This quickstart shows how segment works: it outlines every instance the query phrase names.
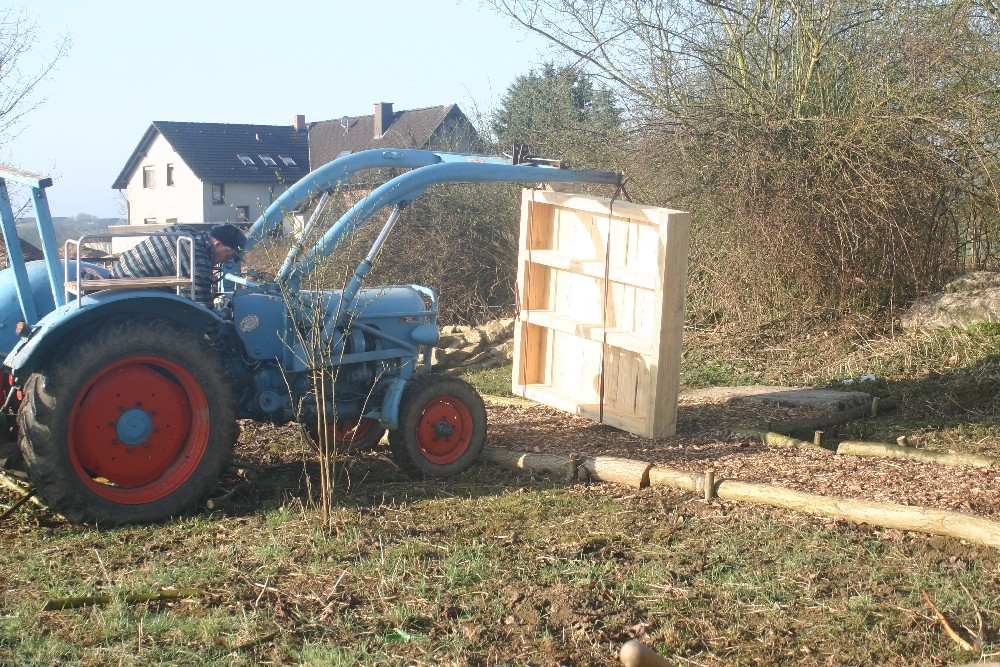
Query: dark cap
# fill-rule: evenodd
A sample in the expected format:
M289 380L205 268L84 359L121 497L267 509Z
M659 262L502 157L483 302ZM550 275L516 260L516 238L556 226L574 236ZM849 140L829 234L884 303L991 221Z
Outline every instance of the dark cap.
M237 259L242 261L243 257L243 251L247 241L245 234L239 229L233 225L229 224L223 224L213 227L210 232L210 235L224 245L232 249L236 254Z

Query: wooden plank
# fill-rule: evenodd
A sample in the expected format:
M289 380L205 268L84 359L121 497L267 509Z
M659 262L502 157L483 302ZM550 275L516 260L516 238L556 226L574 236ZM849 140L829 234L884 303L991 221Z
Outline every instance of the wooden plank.
M530 263L572 272L582 275L604 280L605 275L605 264L603 258L598 259L568 256L558 251L544 250L532 250ZM655 274L623 266L613 266L608 269L607 277L611 281L650 290L655 290L658 281Z
M80 284L82 292L90 292L111 289L138 289L164 287L191 287L192 281L188 278L166 277L154 277L151 278L90 279L82 280ZM66 281L65 286L69 292L76 294L77 286L76 281Z
M663 211L659 226L661 254L658 260L658 274L664 279L659 291L660 299L659 308L655 308L656 339L660 347L655 355L655 373L651 374L646 401L646 414L651 415L646 436L655 438L673 435L676 431L677 396L679 389L687 267L687 255L689 242L690 224L690 214L673 211Z
M520 314L521 320L543 327L577 336L584 339L599 342L605 342L605 328L599 320L587 322L576 321L569 313L565 315L546 310L536 310L528 311L522 310ZM606 329L607 343L615 347L620 347L641 354L649 354L651 350L652 339L629 329Z

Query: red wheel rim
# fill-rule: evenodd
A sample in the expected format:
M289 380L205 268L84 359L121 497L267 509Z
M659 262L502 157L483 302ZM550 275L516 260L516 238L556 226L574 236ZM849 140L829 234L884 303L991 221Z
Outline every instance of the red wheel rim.
M425 407L417 423L416 434L417 443L423 456L429 461L436 464L448 464L457 460L466 452L473 438L473 420L471 412L464 403L456 398L447 396L432 400Z
M348 419L338 420L335 425L329 428L329 433L336 445L348 445L358 442L362 442L378 425L379 421L369 418L361 418L360 420Z
M200 385L190 372L170 360L154 356L139 356L122 360L103 369L90 380L77 397L70 416L68 444L71 462L79 477L89 489L104 499L123 504L144 504L163 498L178 489L196 470L207 448L211 424L207 399Z

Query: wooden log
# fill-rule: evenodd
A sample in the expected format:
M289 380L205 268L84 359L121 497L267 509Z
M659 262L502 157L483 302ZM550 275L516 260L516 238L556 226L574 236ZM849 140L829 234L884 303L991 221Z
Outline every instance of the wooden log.
M654 466L648 471L650 486L661 486L678 489L699 494L704 493L704 476L693 474L686 471L666 467Z
M619 660L624 667L669 667L670 663L660 656L654 651L637 640L634 639L624 643L619 652Z
M485 461L495 463L504 467L527 470L534 472L544 472L565 475L567 470L569 459L566 455L539 453L528 453L497 449L486 447L480 458Z
M518 452L485 448L481 460L498 464L505 467L540 472L555 473L575 480L577 469L585 470L590 478L599 481L611 482L638 488L649 486L649 471L653 464L640 461L608 456L588 457L569 456L556 454ZM569 475L571 469L573 474Z
M607 456L583 457L583 465L591 479L616 483L635 488L644 488L649 486L649 474L652 464L646 462Z
M802 492L775 486L729 480L717 482L717 497L730 500L751 502L789 509L809 514L836 518L888 528L913 531L952 537L988 546L1000 548L1000 523L982 517L953 511L824 496Z
M845 441L840 443L836 453L843 455L848 455L905 459L955 466L969 466L983 468L1000 467L1000 459L977 454L942 452L877 442L853 441Z
M776 446L806 448L828 455L835 453L816 445L816 443L797 439L779 433L754 429L736 428L730 428L729 432L735 434L748 435L759 438L765 443L769 445Z

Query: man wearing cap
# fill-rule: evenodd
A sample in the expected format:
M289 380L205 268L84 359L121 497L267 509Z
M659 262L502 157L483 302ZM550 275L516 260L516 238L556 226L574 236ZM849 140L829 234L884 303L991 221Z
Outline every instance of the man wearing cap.
M195 300L210 308L212 304L212 288L216 280L213 275L214 265L229 263L234 259L242 259L242 252L247 239L242 231L230 223L214 226L209 232L198 231L188 225L174 225L163 229L160 234L151 236L131 249L121 254L118 260L111 268L111 277L116 278L167 277L178 275L177 235L191 236L194 248L194 272ZM181 277L191 277L189 248L186 242L181 242L181 254L179 262Z

